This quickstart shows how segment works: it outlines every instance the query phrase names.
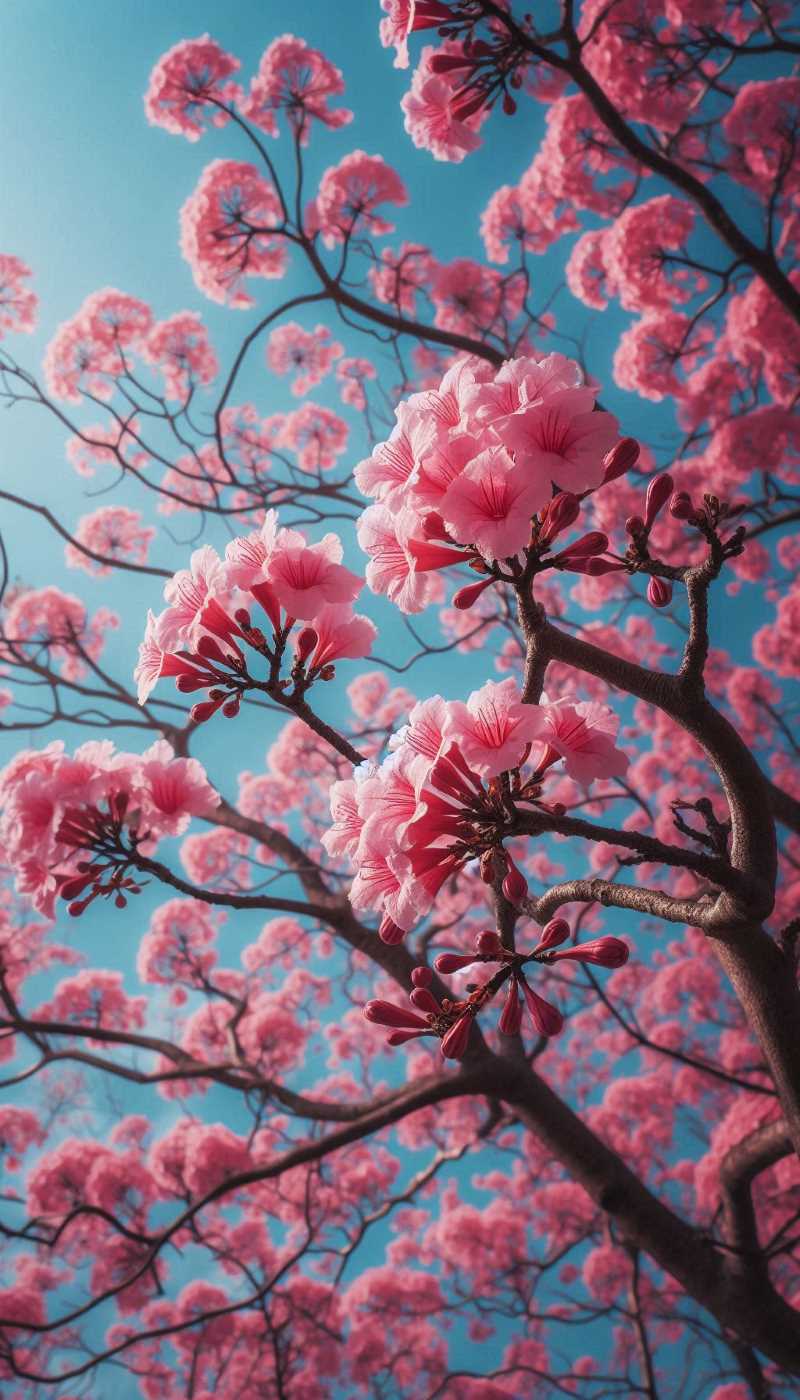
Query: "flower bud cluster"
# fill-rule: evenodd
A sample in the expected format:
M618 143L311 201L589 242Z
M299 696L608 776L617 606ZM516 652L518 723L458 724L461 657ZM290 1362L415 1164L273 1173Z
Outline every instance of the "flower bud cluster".
M565 948L561 946L573 935L568 921L559 917L550 920L542 930L537 944L524 955L504 947L495 929L482 930L476 937L474 953L444 952L435 957L433 967L440 976L452 976L478 964L500 964L499 970L485 982L467 988L467 998L456 1000L445 997L438 1001L432 993L433 972L426 966L413 969L410 999L414 1010L381 1000L369 1001L363 1010L367 1020L390 1028L389 1046L403 1045L426 1036L437 1035L440 1039L443 1058L461 1060L466 1052L472 1023L482 1009L506 983L506 994L497 1029L506 1036L520 1033L524 1005L536 1034L548 1038L558 1035L565 1021L560 1010L533 989L522 970L527 963L554 964L562 960L577 961L613 969L621 967L629 957L629 945L614 936L607 936Z

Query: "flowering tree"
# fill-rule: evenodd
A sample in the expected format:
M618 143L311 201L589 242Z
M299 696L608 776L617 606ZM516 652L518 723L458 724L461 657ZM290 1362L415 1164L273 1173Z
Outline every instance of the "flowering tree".
M481 214L484 262L389 236L408 191L398 170L349 141L344 76L325 55L289 33L271 40L245 86L237 58L207 35L179 42L154 65L144 103L149 123L194 142L223 127L227 153L206 163L180 213L181 247L199 294L250 318L235 355L225 363L197 312L157 308L112 287L93 292L51 337L40 376L9 347L36 323L30 271L16 253L0 257L2 397L17 413L50 413L65 427L71 467L120 493L69 526L50 502L1 487L4 508L37 513L64 544L67 565L104 580L130 576L154 607L125 617L48 583L12 584L11 539L4 537L0 645L2 731L24 741L0 773L0 1052L10 1099L0 1111L5 1286L0 1290L0 1373L8 1396L99 1394L127 1374L131 1396L314 1397L695 1396L724 1400L795 1395L800 1366L800 1052L797 965L800 796L789 684L798 671L800 284L796 275L800 35L785 4L627 0L554 6L547 26L515 0L381 0L380 40L413 75L401 108L418 160L461 161L487 141L514 167L520 105L546 103L545 138L521 175L515 167ZM569 299L633 313L613 353L615 386L662 405L653 441L634 440L573 331ZM562 248L567 291L538 301L536 256ZM242 389L255 363L280 386L280 411L267 412ZM741 587L762 583L763 609L743 663ZM144 637L126 672L107 657L119 621ZM81 956L81 932L100 911L111 967ZM163 515L195 540L176 570ZM330 162L312 185L306 162L318 147ZM230 771L240 741L256 770ZM113 951L136 941L135 968ZM461 660L478 682L458 691ZM286 296L262 286L292 277Z

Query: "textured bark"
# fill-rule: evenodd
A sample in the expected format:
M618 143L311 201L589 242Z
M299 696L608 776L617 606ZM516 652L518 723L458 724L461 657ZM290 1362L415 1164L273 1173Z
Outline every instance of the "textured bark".
M613 1218L617 1231L627 1246L645 1251L656 1264L679 1283L695 1301L710 1312L724 1329L792 1374L800 1375L800 1317L771 1286L764 1270L746 1272L731 1264L730 1256L659 1200L615 1152L605 1145L538 1075L526 1068L506 1064L500 1096L514 1108L520 1120L565 1167L599 1207Z

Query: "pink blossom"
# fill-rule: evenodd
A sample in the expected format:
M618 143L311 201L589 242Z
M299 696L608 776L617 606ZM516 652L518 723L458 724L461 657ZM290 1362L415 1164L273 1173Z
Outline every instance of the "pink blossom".
M306 400L300 408L284 416L276 441L281 447L289 447L296 453L298 465L302 471L313 473L332 469L347 445L348 429L344 420L331 410Z
M436 570L463 561L464 555L426 542L422 536L422 524L415 512L407 508L393 513L379 502L363 511L358 524L358 539L360 547L369 557L366 573L367 584L373 592L386 595L405 613L421 612L431 599L435 586L430 574Z
M495 327L501 315L512 319L519 314L524 296L524 284L518 277L506 283L496 271L468 258L460 258L437 268L429 291L436 309L434 323L443 329L466 334L474 334L488 331Z
M503 446L482 451L453 479L441 501L441 514L451 535L461 544L474 544L486 558L501 559L517 554L530 540L531 516L549 500L551 486L544 474L531 475L514 461Z
M611 413L591 411L595 395L589 389L564 389L495 424L495 430L514 452L517 463L527 471L555 482L562 490L583 491L599 485L603 475L603 458L618 439L618 422Z
M345 107L333 108L329 106L330 100L344 93L344 83L341 72L325 55L294 35L285 34L274 39L261 57L257 76L252 80L249 98L244 106L244 114L260 129L273 136L278 134L276 115L281 110L303 146L307 145L313 120L337 130L352 120L352 112Z
M253 304L253 299L243 288L245 277L281 278L286 268L286 251L280 232L283 217L279 200L273 186L251 163L215 159L204 169L197 187L181 208L181 250L191 269L196 285L211 300L244 309Z
M328 533L319 543L307 545L302 535L297 531L281 530L277 537L275 548L267 563L266 575L281 604L290 616L303 619L312 619L328 604L346 604L352 602L362 587L363 580L341 564L343 552L339 537Z
M405 127L415 146L430 151L436 160L459 162L481 145L477 130L489 114L485 105L465 117L459 111L459 103L464 104L462 91L469 69L468 61L460 68L449 72L435 71L430 60L443 55L456 57L464 52L460 44L446 41L436 47L425 45L413 76L411 88L401 99Z
M291 371L294 375L291 387L294 395L304 395L327 375L338 357L342 355L344 349L339 342L331 340L329 328L318 324L313 331L305 331L297 322L286 322L272 332L268 338L266 352L267 366L276 374L284 374Z
M159 615L155 625L155 639L163 651L173 651L187 642L191 644L196 638L203 609L207 601L223 590L226 582L225 566L211 545L205 545L192 553L189 570L181 570L165 585L164 594L168 607Z
M362 412L366 409L367 399L365 386L367 381L376 380L377 372L371 361L363 357L345 357L339 361L336 370L336 377L341 386L340 393L342 402Z
M614 744L620 719L607 707L595 702L583 702L572 703L566 700L546 703L542 700L544 727L541 733L542 740L565 761L565 772L586 787L593 779L620 776L627 771L629 760Z
M174 835L181 834L188 826L192 816L207 816L219 803L220 797L209 782L201 763L195 758L176 758L173 750L166 740L160 739L141 755L140 781L146 808L152 812L161 831Z
M29 267L20 259L10 254L0 254L0 340L6 332L31 333L35 327L38 298L30 289L24 286L24 281L32 275Z
M408 195L400 176L379 156L369 156L364 151L356 150L342 158L338 165L329 167L323 174L313 206L314 229L320 231L326 246L332 247L355 234L363 236L376 236L391 232L394 226L375 210L386 202L402 205L408 203Z
M124 560L142 565L147 559L150 541L155 537L155 529L143 525L140 512L121 506L103 507L81 518L75 531L75 539L88 550L112 562L106 563L92 558L74 545L68 544L65 548L65 558L68 565L98 576L109 576L114 560Z
M73 318L60 326L48 345L44 359L44 373L49 392L55 397L78 404L86 391L103 400L112 397L115 378L126 374L126 357L141 350L153 324L152 312L146 303L109 287L87 297Z
M469 696L466 704L455 700L449 703L442 736L456 743L466 762L483 777L490 777L518 766L531 742L540 738L545 727L546 717L537 705L521 703L517 682L510 678L498 683L490 681Z
M323 607L313 614L313 632L316 638L307 665L309 670L317 669L339 659L349 658L353 659L368 656L377 635L377 628L367 617L354 615L350 606L334 604Z
M150 123L195 142L202 135L204 118L217 127L229 119L223 107L241 96L241 89L226 80L240 68L239 60L223 50L207 33L197 39L181 41L163 55L153 69L145 99L145 112Z
M391 305L408 315L415 315L418 293L429 285L435 265L429 249L419 244L403 242L397 251L386 248L382 250L378 261L372 263L369 270L370 285L377 300Z
M118 628L119 618L107 608L100 608L91 618L85 606L78 598L50 585L41 589L20 591L8 602L3 619L3 635L9 642L0 641L0 659L19 659L29 654L28 648L40 657L44 648L52 663L67 680L75 680L85 674L86 666L81 650L92 660L98 660L104 649L107 630ZM9 651L8 643L13 643L13 653Z
M208 385L218 375L219 365L206 330L198 314L191 312L181 312L155 324L152 328L143 347L143 356L146 361L158 367L164 377L166 396L173 400L185 400L195 384Z

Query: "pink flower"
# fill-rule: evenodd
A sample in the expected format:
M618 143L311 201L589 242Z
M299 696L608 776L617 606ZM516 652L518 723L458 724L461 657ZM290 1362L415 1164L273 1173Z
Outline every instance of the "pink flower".
M363 615L354 615L349 605L334 604L325 606L313 615L313 628L303 630L313 631L317 639L309 656L307 664L308 669L316 669L340 659L354 659L368 656L377 635L377 627ZM302 631L297 640L304 635Z
M360 149L345 156L337 166L330 167L324 172L311 212L314 229L320 231L326 246L331 247L356 233L375 236L391 232L394 226L376 212L378 205L388 202L404 206L408 201L408 194L400 176L379 156L370 156Z
M104 288L89 295L73 317L59 327L48 345L44 359L45 380L50 393L69 402L79 403L85 391L105 401L112 396L115 378L124 372L131 353L140 351L153 323L152 311L145 303L113 288ZM115 431L114 441L123 440L124 430Z
M370 360L363 357L345 357L339 361L336 370L336 379L341 383L340 394L342 402L360 411L364 411L367 401L365 385L366 381L375 380L377 376L377 370Z
M407 856L398 851L385 852L375 845L363 850L359 856L357 870L349 891L349 901L356 912L383 910L402 930L409 930L419 919L423 892L412 875L411 866Z
M449 702L443 729L444 737L456 743L468 765L486 778L518 766L529 744L540 737L545 725L545 717L539 706L521 703L516 682L510 678L498 683L490 681L470 695L466 704L457 701Z
M194 640L200 624L200 616L207 602L226 588L225 566L212 546L206 545L192 553L189 570L180 570L165 586L164 595L169 605L155 621L155 640L164 651L172 651Z
M163 55L153 69L145 99L145 110L149 122L195 142L203 133L203 117L218 126L228 119L227 113L220 110L220 105L232 100L242 92L236 85L225 81L240 68L239 60L223 50L208 34L195 39L181 41Z
M476 130L489 114L485 106L465 117L459 112L459 102L463 103L462 89L469 74L469 60L465 59L462 67L449 71L435 71L430 60L445 55L456 58L464 53L460 43L446 42L437 46L425 46L413 76L411 88L401 99L405 127L415 146L430 151L436 160L459 162L482 144Z
M272 136L279 134L275 113L282 111L303 145L307 144L313 119L337 130L352 120L352 112L346 108L330 108L329 101L345 92L342 73L325 55L294 35L286 34L274 39L263 54L256 77L252 80L250 97L244 108L245 114L253 123Z
M366 570L366 582L373 592L386 595L405 613L415 613L423 610L431 596L432 580L416 573L414 561L406 546L416 530L421 530L421 525L414 511L404 510L394 513L380 503L367 508L360 518L357 530L359 546L370 557Z
M181 208L181 250L190 267L197 286L211 300L241 308L249 307L254 301L243 288L244 277L276 278L283 275L286 264L286 247L280 235L283 216L279 199L272 184L250 163L215 159L203 170L198 186ZM268 231L251 232L255 228Z
M146 806L155 818L160 831L175 835L183 833L194 815L206 815L220 803L219 795L208 781L202 765L195 758L176 758L170 745L163 738L146 750L141 759L140 779Z
M146 561L150 542L155 536L155 529L141 524L142 518L140 512L121 506L103 507L81 518L75 531L75 539L89 550L112 561L118 559L142 564ZM65 547L65 560L71 568L81 568L97 577L111 574L111 564L96 560L73 545L69 544Z
M333 468L347 444L348 428L344 420L331 410L307 400L300 408L284 416L276 441L280 447L289 447L296 452L299 469L308 472L317 472Z
M34 293L24 285L24 280L31 276L30 268L20 259L10 254L0 254L0 340L7 331L29 333L34 331L38 299Z
M364 824L364 820L359 807L357 781L352 778L332 783L329 794L330 808L334 823L322 836L321 843L328 854L333 860L344 856L354 856L360 840Z
M363 580L341 564L343 552L341 540L330 532L319 543L307 545L301 533L291 530L281 530L277 537L275 547L266 565L266 576L282 606L289 616L312 620L327 604L346 604L352 602L363 586Z
M338 357L343 354L343 347L339 342L331 340L331 334L328 328L318 324L313 331L307 331L296 322L286 322L271 333L267 340L266 359L268 367L276 374L293 373L292 394L304 395L327 375Z
M594 391L587 389L567 389L551 395L494 424L494 430L514 453L517 463L527 471L555 482L562 489L575 492L590 489L599 485L603 475L603 458L618 439L618 422L611 413L593 411Z
M192 312L180 312L153 326L143 347L143 358L149 363L158 367L165 380L165 393L168 398L181 401L186 399L194 385L208 385L216 376L219 369L217 358L209 340L208 333L199 316Z
M255 582L263 578L265 567L273 551L278 531L278 517L276 511L271 510L266 513L263 525L260 529L245 537L238 536L226 546L225 559L226 579L229 585L247 589Z
M531 516L546 503L551 493L550 483L542 473L532 475L516 464L503 446L484 450L452 481L441 502L441 514L452 537L462 544L474 544L486 558L501 559L516 554L530 542Z
M549 703L543 698L542 707L545 724L540 736L553 752L564 759L567 774L583 785L588 785L593 779L620 776L626 772L629 762L627 756L614 745L620 719L607 707L596 702L577 702L561 701Z
M409 315L414 315L418 293L429 284L435 264L429 249L422 245L403 241L397 251L387 248L382 250L380 260L372 264L369 271L370 284L377 300L391 305Z
M358 463L354 473L356 485L363 494L391 504L403 504L404 491L425 455L431 450L436 439L436 425L430 418L426 419L413 410L412 401L403 401L396 410L397 423L388 440L377 444L370 457Z

